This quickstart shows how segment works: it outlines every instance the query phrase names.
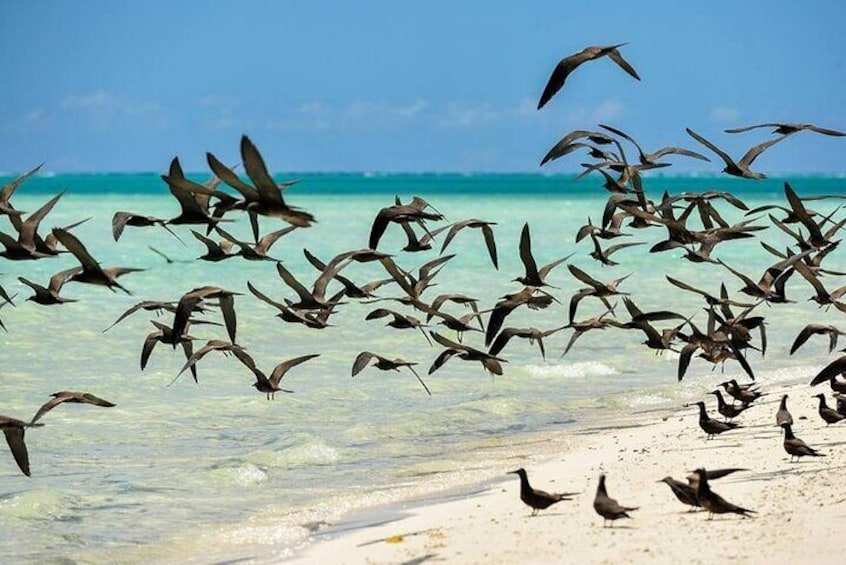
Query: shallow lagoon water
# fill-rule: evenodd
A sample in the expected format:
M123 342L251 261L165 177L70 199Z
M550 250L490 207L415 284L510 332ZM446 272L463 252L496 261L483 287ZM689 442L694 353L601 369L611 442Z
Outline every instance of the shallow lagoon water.
M0 562L210 561L261 546L263 555L283 556L297 550L317 530L362 507L453 488L502 474L501 462L539 452L554 453L558 447L536 439L551 431L577 430L645 410L676 406L709 390L728 376L742 376L738 367L727 363L724 374L702 360L695 360L682 384L676 383L676 355L657 356L641 345L642 335L612 329L587 333L562 360L569 329L546 339L547 360L525 340L509 344L504 376L491 377L478 364L453 359L431 377L424 374L440 349L430 347L418 331L384 328L384 320L363 321L374 305L350 303L340 308L329 329L316 331L281 322L270 307L247 293L246 280L276 299L292 296L269 263L243 261L167 263L148 249L151 245L178 260L192 260L203 251L186 226L177 228L184 246L162 230L127 228L119 244L111 239L110 223L113 212L122 209L169 218L177 207L156 175L61 175L35 178L19 188L12 202L30 212L62 188L68 191L42 225L42 230L93 217L74 231L102 264L146 268L121 279L133 297L73 283L62 291L80 302L47 309L24 301L30 291L15 280L20 275L45 284L51 274L74 264L70 257L30 262L0 261L0 284L17 296L16 307L1 310L8 332L0 334L0 414L28 419L52 391L85 389L118 404L109 410L65 404L45 417L46 426L26 432L33 477L22 476L6 452L0 460ZM617 253L618 267L603 267L589 258L590 241L574 244L573 236L589 215L597 222L607 195L595 182L526 175L303 175L301 183L285 192L290 203L314 213L319 223L281 239L271 252L304 281L316 274L301 255L304 246L324 260L344 250L365 247L373 215L395 197L423 196L451 220L473 217L495 221L501 270L493 271L479 233L469 229L455 238L447 252L455 254L426 296L457 291L480 297L483 309L519 286L509 281L522 273L516 246L523 223L530 222L535 255L540 265L576 251L570 261L600 280L634 274L621 285L643 309L678 309L690 316L702 308L699 298L669 286L665 273L715 293L721 280L734 290L740 283L719 266L690 264L675 253L649 254L645 250L664 236L661 230L636 231L630 239L648 244ZM235 359L210 355L199 364L199 385L185 375L170 385L184 361L181 351L158 345L143 373L137 362L152 316L143 311L102 333L124 310L141 299L176 300L185 291L208 283L245 293L237 298L238 339L266 372L282 359L314 352L321 356L292 370L283 381L295 394L280 394L271 403L251 388L252 377ZM760 308L767 317L767 357L749 355L762 383L791 381L828 363L827 344L811 341L793 357L786 354L796 333L808 322L843 319L837 312L823 312L805 300L812 292L801 280L791 280L788 292L798 303ZM783 200L781 179L747 182L712 178L648 178L648 195L719 187L732 191L751 206ZM507 324L548 328L565 325L569 296L580 286L561 265L549 279L560 302L543 311L516 311ZM368 369L351 379L351 362L362 349L415 361L434 396L428 397L412 375ZM715 255L756 277L773 261L754 239L721 245ZM436 256L438 252L403 254L401 230L391 227L379 247L408 269ZM790 180L799 193L846 193L846 180L806 176ZM345 273L359 283L385 276L377 264L351 266ZM578 320L602 313L602 305L588 298L579 305ZM222 328L194 326L197 341L226 336ZM782 248L787 239L771 227L760 238ZM246 239L249 230L243 217L226 228ZM278 221L262 219L262 232L283 227ZM740 213L721 205L726 219L740 219ZM835 269L846 266L836 253L829 258ZM832 210L837 204L814 202L815 209ZM381 295L392 296L397 291L384 286ZM466 342L482 345L476 334Z

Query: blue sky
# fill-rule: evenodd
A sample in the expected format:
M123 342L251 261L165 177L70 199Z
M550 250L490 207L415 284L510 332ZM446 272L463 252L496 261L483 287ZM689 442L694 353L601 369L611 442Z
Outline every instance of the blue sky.
M674 144L708 152L683 132L688 126L737 156L768 137L763 130L730 136L721 129L767 121L802 121L846 131L846 33L846 2L836 1L578 2L562 0L534 2L266 1L49 1L0 0L0 171L19 171L43 160L52 171L163 171L176 154L190 171L206 171L204 152L211 151L227 161L237 160L240 134L251 135L273 171L537 171L540 158L564 133L607 123L630 133L648 150ZM755 163L761 171L846 171L846 140L802 133L769 150ZM563 90L540 112L534 107L557 60L586 46L628 42L621 50L643 79L637 83L606 58L585 64L572 74ZM723 166L675 159L675 171L717 171ZM576 156L543 167L548 172L572 172L584 158Z

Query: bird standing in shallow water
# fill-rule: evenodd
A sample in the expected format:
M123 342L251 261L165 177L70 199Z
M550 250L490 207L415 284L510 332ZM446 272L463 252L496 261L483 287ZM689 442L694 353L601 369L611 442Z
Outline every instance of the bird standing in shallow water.
M537 515L538 511L546 508L558 502L565 500L569 500L578 493L550 493L531 487L524 467L508 473L509 474L516 474L519 476L521 485L520 490L520 497L522 501L533 509L531 516Z

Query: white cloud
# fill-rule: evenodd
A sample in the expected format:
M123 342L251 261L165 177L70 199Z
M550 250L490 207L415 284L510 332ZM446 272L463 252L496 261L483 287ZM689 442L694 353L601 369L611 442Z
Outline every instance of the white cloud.
M711 109L709 116L712 121L721 122L730 122L738 120L742 115L738 109L724 106L716 106Z
M496 109L488 103L483 103L475 105L454 102L448 104L437 124L446 127L473 127L483 125L490 125L500 120L502 112Z
M236 99L232 97L224 95L209 94L200 98L199 102L200 106L205 107L228 108L236 107L240 105L240 102Z
M83 95L73 95L66 97L62 103L62 108L81 108L86 109L105 108L109 106L113 103L109 95L101 91L95 93Z

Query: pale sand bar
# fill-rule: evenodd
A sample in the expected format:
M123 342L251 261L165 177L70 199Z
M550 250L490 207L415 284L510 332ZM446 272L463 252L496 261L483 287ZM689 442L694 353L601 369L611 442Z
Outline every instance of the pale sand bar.
M631 421L632 426L592 433L568 434L553 439L563 445L559 456L547 461L502 462L503 481L486 484L482 491L433 503L396 505L386 511L350 517L359 527L337 527L316 535L314 544L292 562L315 563L578 563L686 562L691 563L843 563L846 534L846 422L827 427L816 412L817 400L811 395L824 391L830 397L828 384L813 389L804 384L771 389L763 385L768 394L739 418L745 429L730 431L709 441L699 428L696 407L665 414L641 414ZM709 521L707 511L691 512L675 498L667 485L655 482L668 475L683 481L688 472L699 466L707 468L740 467L749 469L710 483L713 489L728 501L758 512L752 519L733 514L716 515ZM791 464L782 444L782 431L774 423L779 398L787 391L796 435L826 455ZM526 467L532 486L549 491L581 491L572 501L561 502L531 518L531 509L520 501L518 476L504 474L521 465ZM608 492L623 505L640 506L631 520L618 520L613 528L605 528L592 507L599 472L606 472ZM714 396L707 396L708 412L715 412ZM392 511L396 519L386 522Z

